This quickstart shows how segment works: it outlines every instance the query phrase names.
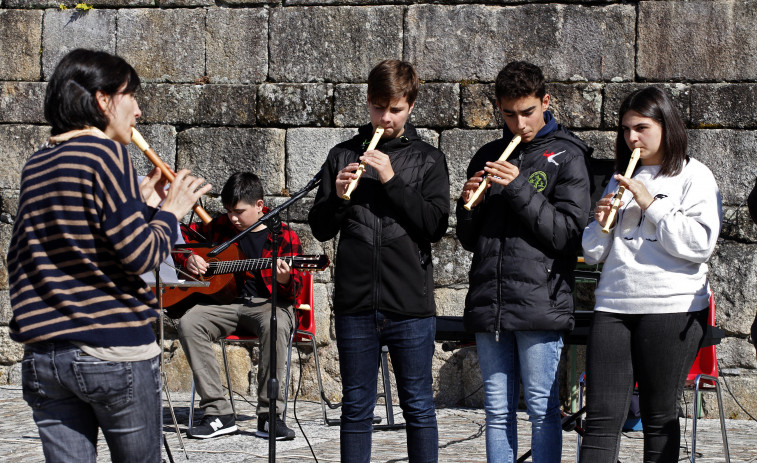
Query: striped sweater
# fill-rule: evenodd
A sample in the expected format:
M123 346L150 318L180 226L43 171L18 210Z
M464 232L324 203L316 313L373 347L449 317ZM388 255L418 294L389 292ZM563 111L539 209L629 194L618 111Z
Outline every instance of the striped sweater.
M86 129L51 138L51 142L29 158L22 172L19 205L8 255L10 294L13 315L10 325L10 335L15 341L26 343L55 340L78 342L97 347L136 346L154 342L155 338L151 324L157 317L157 301L152 291L138 276L152 269L165 259L176 236L177 223L175 215L148 207L141 199L135 170L124 146L110 139L97 129Z

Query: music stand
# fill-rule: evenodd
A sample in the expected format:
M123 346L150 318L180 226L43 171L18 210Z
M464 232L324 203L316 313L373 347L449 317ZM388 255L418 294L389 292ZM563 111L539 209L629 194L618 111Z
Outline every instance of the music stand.
M154 288L158 300L159 318L159 339L161 352L160 359L160 375L162 383L162 389L166 396L177 436L181 447L187 460L189 459L178 424L167 384L167 378L165 373L164 358L163 350L165 337L164 330L164 325L165 315L163 307L163 290L167 288L206 287L211 283L205 281L201 281L189 275L173 266L173 260L170 256L163 262L152 272L147 272L141 276L149 286ZM172 456L164 433L163 435L164 445L170 461L173 461ZM178 279L178 272L180 272L188 278L187 280ZM191 429L192 423L188 423Z

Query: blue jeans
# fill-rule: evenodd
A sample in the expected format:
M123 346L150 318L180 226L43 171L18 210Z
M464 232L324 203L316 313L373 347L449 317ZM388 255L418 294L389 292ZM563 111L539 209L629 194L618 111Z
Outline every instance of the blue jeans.
M97 454L96 444L99 426L107 442L113 462L161 462L161 441L162 411L159 357L139 362L120 362L104 361L83 353L78 347L66 342L41 342L25 346L25 353L22 363L23 398L31 407L39 431L46 462L95 462Z
M563 345L562 333L553 331L502 331L497 342L494 333L475 333L480 366L484 382L486 422L486 446L488 462L515 462L517 458L517 429L516 414L520 393L520 381L523 383L524 397L532 429L531 447L533 461L541 463L561 462L562 435L557 371Z
M438 432L433 397L431 371L436 323L435 317L417 318L379 311L335 316L335 327L343 391L340 439L341 461L352 463L369 462L371 454L372 423L377 391L377 380L381 346L388 346L397 385L398 396L406 425L408 457L411 463L436 462L438 454Z

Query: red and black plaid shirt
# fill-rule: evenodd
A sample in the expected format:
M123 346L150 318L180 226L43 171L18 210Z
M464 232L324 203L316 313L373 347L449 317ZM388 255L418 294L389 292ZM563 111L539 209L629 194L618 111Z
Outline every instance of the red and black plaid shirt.
M220 244L236 236L239 232L225 213L213 219L208 225L201 222L192 222L188 227L204 236L210 243ZM283 222L277 256L290 256L301 255L301 245L298 235ZM278 295L289 301L295 301L295 296L299 295L302 284L302 273L292 267L292 274L288 285L278 284ZM273 236L269 232L262 251L261 258L268 258L272 257ZM272 295L272 269L259 270L268 291ZM182 225L182 234L187 243L198 241L196 236L191 236ZM186 254L174 257L178 265L184 266L186 261ZM246 280L253 277L252 273L246 272L244 278L239 279L238 285L240 289ZM268 213L268 208L263 207L263 214ZM238 246L235 242L234 246Z

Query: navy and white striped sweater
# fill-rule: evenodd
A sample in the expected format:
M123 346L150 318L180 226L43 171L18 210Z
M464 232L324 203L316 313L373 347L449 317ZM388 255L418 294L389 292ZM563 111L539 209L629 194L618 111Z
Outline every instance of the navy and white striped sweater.
M176 236L177 223L174 215L151 208L141 200L136 173L124 146L110 139L96 128L71 132L50 139L59 144L39 150L28 159L22 173L19 206L8 255L10 295L13 315L10 325L10 338L23 343L46 341L73 341L100 347L143 345L156 340L151 325L157 316L155 295L138 275L152 269L165 259Z

